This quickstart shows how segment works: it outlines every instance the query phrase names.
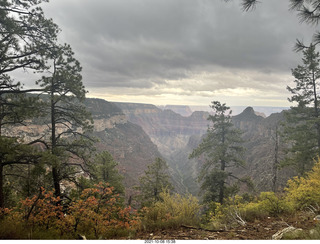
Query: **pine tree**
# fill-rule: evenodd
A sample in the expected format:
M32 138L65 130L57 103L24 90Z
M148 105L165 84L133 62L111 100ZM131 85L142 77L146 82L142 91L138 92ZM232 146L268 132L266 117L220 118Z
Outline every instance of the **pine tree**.
M320 76L320 59L319 52L316 52L315 45L311 44L309 48L303 50L303 64L292 70L292 73L295 79L295 87L286 87L293 94L289 101L295 103L287 113L286 111L286 124L284 134L291 146L288 157L285 161L286 164L290 164L294 166L299 175L303 175L307 171L311 170L315 157L320 154L320 131L319 90L320 86L319 82Z
M26 96L27 92L41 91L41 89L24 89L21 83L14 80L11 76L12 72L22 70L29 70L38 71L46 69L44 55L45 52L51 48L53 43L57 40L58 27L53 23L51 19L46 19L39 4L44 1L39 0L25 1L4 0L6 1L0 1L0 17L1 21L0 28L0 145L1 149L0 158L0 207L3 207L5 203L3 188L5 177L4 173L12 175L18 175L7 171L8 165L14 171L18 165L29 165L34 163L38 163L39 155L32 156L34 150L29 146L23 144L21 138L15 138L2 132L5 127L24 123L26 119L30 118L36 114L37 110L35 108L36 102L36 98Z
M90 114L86 109L83 103L85 98L86 91L82 83L81 68L80 63L73 57L74 55L70 46L66 44L56 46L47 53L47 62L50 67L44 76L37 83L43 88L45 96L43 98L46 102L47 106L43 106L43 110L44 114L48 114L47 119L47 123L50 135L50 141L41 141L46 145L51 157L49 160L52 173L53 184L56 196L61 196L61 188L60 184L63 179L75 181L75 173L82 171L87 171L85 165L89 160L90 148L93 141L88 135L92 127L93 121ZM80 169L74 169L75 167Z
M241 131L235 128L232 122L230 108L223 104L217 101L213 101L211 106L213 114L209 116L208 120L212 122L212 124L199 146L194 150L190 156L190 158L200 157L201 155L205 155L205 163L204 163L198 180L202 181L201 189L206 192L204 202L216 201L223 203L225 197L227 197L227 193L231 191L235 187L227 188L226 185L228 178L237 178L227 169L244 165L243 156L244 148L240 145L243 141L241 137Z
M320 9L319 0L289 0L290 4L290 8L291 10L295 10L299 12L299 17L301 20L310 24L318 24L318 23L320 19ZM254 9L258 3L262 2L258 0L241 0L241 5L244 11L248 11ZM225 2L229 2L231 0L224 0Z
M45 68L45 62L44 55L46 51L52 47L57 40L57 36L59 29L57 25L53 23L52 19L45 18L44 14L40 5L43 2L48 2L45 0L32 0L28 1L2 0L0 3L0 17L1 21L0 30L0 79L3 79L4 75L9 75L13 71L24 69L28 69L38 71Z
M109 152L105 151L100 153L96 156L94 161L95 171L93 174L95 176L95 180L98 182L102 181L103 182L110 184L110 186L114 187L114 188L113 192L117 194L124 194L124 186L122 182L123 181L123 177L119 172L117 168L118 164L113 158L111 154Z
M148 165L148 169L145 171L145 175L139 179L141 185L137 188L141 191L140 197L143 205L148 206L155 202L160 200L160 193L165 189L170 190L174 189L169 179L168 168L167 164L164 160L160 158L156 158L154 163Z

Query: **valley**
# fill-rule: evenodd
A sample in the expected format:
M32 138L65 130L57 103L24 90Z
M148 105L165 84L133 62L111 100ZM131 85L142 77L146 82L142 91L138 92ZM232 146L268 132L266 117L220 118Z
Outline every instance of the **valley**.
M177 181L182 182L183 186L178 188L181 193L190 193L195 195L199 195L199 185L197 181L198 174L201 167L201 163L194 159L189 159L189 156L194 148L199 144L202 136L206 133L209 123L207 120L209 113L206 111L197 111L186 117L167 109L163 110L153 105L128 103L113 103L120 108L127 117L129 121L140 126L147 134L170 166L173 178ZM273 139L275 128L284 118L282 113L274 113L266 117L262 117L260 111L254 111L252 107L247 107L240 114L233 116L234 125L243 131L244 146L246 149L245 158L246 164L245 168L238 168L236 173L242 177L249 176L253 179L257 191L266 191L271 190L272 166L274 155L274 149L275 143ZM279 171L278 184L279 188L284 186L286 182L292 175L286 169L286 172ZM183 107L179 106L180 112L185 111L192 111L187 107ZM263 111L268 111L277 110L277 108L270 108Z
M191 152L197 147L207 130L209 123L207 119L209 115L209 111L194 111L188 116L184 116L169 109L161 108L150 104L122 103L110 102L100 99L87 98L85 104L88 110L92 115L94 122L93 134L98 140L95 146L97 151L108 151L119 164L117 169L124 177L124 183L126 190L126 200L136 194L135 188L139 183L139 179L144 173L148 165L152 163L156 157L163 157L169 166L171 178L176 192L182 194L189 193L199 197L199 184L197 180L202 162L195 159L188 159ZM274 155L274 132L276 127L284 118L282 113L274 113L267 117L262 117L259 112L249 107L237 115L233 116L234 125L243 131L244 146L246 150L245 157L246 167L234 169L240 177L250 176L254 183L256 192L271 190L272 166ZM26 141L36 140L47 129L45 125L32 123L27 126L18 126L10 127L3 133L20 135ZM286 168L285 172L279 171L277 184L279 189L283 187L292 175ZM191 111L188 106L180 107L180 113Z

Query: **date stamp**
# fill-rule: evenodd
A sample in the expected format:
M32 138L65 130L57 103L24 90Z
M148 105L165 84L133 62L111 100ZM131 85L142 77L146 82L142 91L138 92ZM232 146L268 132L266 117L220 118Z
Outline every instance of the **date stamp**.
M176 240L144 240L144 243L147 244L176 244Z

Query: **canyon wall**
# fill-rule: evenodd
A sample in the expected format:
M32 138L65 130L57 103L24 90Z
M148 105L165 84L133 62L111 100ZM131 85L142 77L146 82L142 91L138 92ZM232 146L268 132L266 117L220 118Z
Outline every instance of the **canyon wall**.
M201 165L198 159L188 159L191 152L198 146L210 123L207 119L209 112L195 111L189 116L183 116L169 109L157 107L149 104L119 103L108 102L104 100L88 98L85 103L94 120L94 136L99 139L95 146L98 152L108 150L119 164L118 169L123 176L126 189L127 198L135 193L134 186L138 185L140 176L144 174L148 164L153 163L156 157L163 157L168 163L172 180L177 192L182 193L191 193L195 195L199 194L199 184L197 180ZM272 114L266 118L259 115L250 106L241 113L233 117L233 124L243 131L244 146L246 150L245 157L246 167L233 170L239 176L250 176L253 180L258 191L271 190L272 166L274 161L275 145L274 137L276 126L285 119L283 113ZM28 126L17 126L8 128L7 133L11 135L16 135L28 142L43 136L49 138L50 134L46 125L29 121ZM283 187L287 179L293 174L287 169L279 171L278 187ZM180 110L189 111L186 107L179 107ZM279 148L282 149L281 141Z
M122 103L115 103L127 116L130 122L140 125L143 129L150 137L153 143L156 144L160 152L165 158L172 169L174 169L173 175L184 186L184 190L196 195L199 191L199 184L197 180L199 173L201 163L195 159L189 159L190 153L198 146L210 123L207 119L209 112L194 112L190 116L186 117L164 108L163 110L153 105L144 104ZM271 190L272 185L271 181L273 172L272 167L274 161L275 145L274 139L276 126L285 119L283 113L274 113L267 117L261 115L258 111L254 111L252 107L248 107L241 113L233 117L233 122L235 126L243 131L244 146L246 150L245 155L246 167L234 169L235 173L241 177L250 176L253 180L257 191L262 191ZM278 188L284 187L288 178L294 174L287 169L278 171ZM280 151L279 158L283 157L282 146L281 141L279 147Z

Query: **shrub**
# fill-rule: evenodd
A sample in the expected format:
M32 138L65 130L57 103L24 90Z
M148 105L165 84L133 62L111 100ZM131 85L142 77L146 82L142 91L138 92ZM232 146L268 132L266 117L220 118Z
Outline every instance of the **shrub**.
M73 231L85 234L87 238L91 239L119 237L119 233L128 233L134 230L138 225L138 220L134 212L130 207L124 209L119 203L118 194L113 194L113 187L109 187L107 184L100 183L93 188L85 189L82 194L80 199L76 201L70 206L68 214L66 218L69 225L73 227Z
M283 214L292 213L293 209L292 204L291 204L284 199L280 197L279 197L273 192L261 192L258 198L251 202L242 204L240 207L240 211L247 221L252 221L255 219L262 219L269 216L275 217L279 216Z
M61 204L61 200L60 197L55 197L52 191L47 192L44 188L41 188L39 195L31 198L26 198L25 200L21 200L20 212L23 214L23 218L27 222L29 226L33 228L37 227L41 227L46 229L53 228L59 226L64 217L63 208Z
M250 202L245 201L242 197L238 196L228 199L225 204L221 205L216 203L215 206L215 210L211 213L212 217L211 217L210 221L213 226L219 226L218 223L221 225L229 225L231 226L241 224L245 224L246 221L253 221L257 219L263 219L270 216L276 217L277 216L288 213L291 213L293 210L292 204L288 203L285 199L280 198L272 192L262 192L259 196L254 199Z
M190 225L192 226L199 225L199 212L200 206L197 199L191 195L184 197L178 194L171 195L168 191L163 191L160 195L161 200L156 202L152 206L143 208L141 213L142 219L142 224L143 228L150 230L159 229L174 228L178 227L182 225Z
M114 238L131 235L139 225L139 220L134 212L130 208L124 208L119 202L118 195L113 193L113 188L106 184L100 183L93 188L85 189L79 199L74 200L70 205L63 208L59 197L54 197L52 192L47 192L42 188L39 195L21 201L21 205L13 210L5 209L0 209L0 239L73 239L77 238L77 234L85 235L87 239Z
M287 194L286 195L286 201L293 203L296 209L303 209L311 205L316 205L320 204L320 161L314 165L312 170L308 173L307 173L305 177L295 177L288 181L288 185L285 189Z

